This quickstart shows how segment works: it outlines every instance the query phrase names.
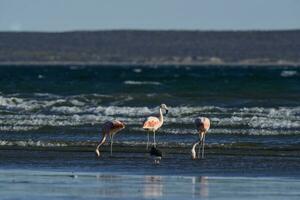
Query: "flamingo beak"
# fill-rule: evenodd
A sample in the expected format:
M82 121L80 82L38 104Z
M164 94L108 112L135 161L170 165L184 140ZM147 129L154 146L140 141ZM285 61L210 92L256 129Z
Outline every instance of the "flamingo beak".
M166 109L165 112L166 116L168 113L168 109Z

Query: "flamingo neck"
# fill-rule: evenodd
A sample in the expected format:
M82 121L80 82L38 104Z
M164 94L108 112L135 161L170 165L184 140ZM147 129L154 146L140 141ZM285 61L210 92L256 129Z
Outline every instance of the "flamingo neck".
M160 107L159 112L160 110L160 115L159 120L162 125L163 121L163 118L162 109Z
M196 153L195 149L196 147L199 143L200 142L195 142L197 143L193 144L193 146L191 150L191 153L192 159L196 159Z

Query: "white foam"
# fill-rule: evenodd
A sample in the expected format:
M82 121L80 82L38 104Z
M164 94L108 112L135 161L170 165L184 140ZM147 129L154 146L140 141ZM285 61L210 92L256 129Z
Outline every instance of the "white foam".
M27 146L36 147L66 147L67 145L66 143L60 142L54 142L36 141L29 140L25 141L14 141L0 140L0 146L14 146L29 147Z
M21 131L36 130L45 126L49 127L99 125L107 120L118 119L123 121L131 128L140 128L142 123L146 117L158 115L159 107L112 106L105 106L100 104L102 98L112 98L99 94L90 94L64 97L47 94L41 94L37 93L35 98L22 98L18 95L10 96L0 95L0 112L5 113L0 116L0 130L5 131ZM193 119L202 115L211 119L211 133L242 134L269 134L269 130L276 134L285 134L284 131L289 133L300 131L300 107L293 107L265 108L261 107L227 108L212 106L169 106L169 113L165 118L165 123L164 127L167 133L172 134L187 134L194 129Z
M23 101L21 98L19 98L13 97L9 98L1 96L0 97L0 106L12 107L16 107L24 102Z
M290 77L298 75L298 72L294 70L286 70L282 71L280 75L283 77Z
M62 106L60 107L55 107L51 108L51 111L54 112L69 114L71 114L82 113L83 111L83 110L79 108L74 106L75 107Z
M132 70L134 71L133 72L137 73L141 73L142 71L142 69L140 68L136 68Z
M17 125L11 126L13 125L8 126L2 125L1 127L0 125L0 130L3 131L28 131L37 130L41 127L37 126L23 126Z
M149 109L148 107L140 107L114 106L106 106L108 107L100 106L96 106L98 107L93 107L86 109L87 112L91 112L97 114L98 113L105 115L111 116L118 115L122 115L135 117L142 116L146 116L152 113L153 113L153 109Z
M161 85L161 84L160 82L152 81L136 81L128 80L123 82L125 83L123 84L132 85Z
M38 75L38 79L44 79L44 76L40 74Z
M286 119L277 119L271 118L259 117L253 116L255 117L250 118L248 124L250 127L257 128L261 128L265 129L266 128L279 129L283 129L300 128L300 121L294 121Z

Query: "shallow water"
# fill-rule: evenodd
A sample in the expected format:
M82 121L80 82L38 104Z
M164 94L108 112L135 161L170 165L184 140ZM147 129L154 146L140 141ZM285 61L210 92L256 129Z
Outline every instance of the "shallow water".
M132 175L123 175L113 174L109 175L97 173L46 172L42 171L17 171L0 171L0 194L2 199L98 199L158 199L254 199L299 199L300 194L299 190L300 186L300 181L295 179L273 177L269 178L227 177L188 176L164 176L154 175L150 176Z
M155 165L146 153L134 153L114 152L112 157L107 151L102 151L102 158L96 158L92 152L56 150L0 150L0 158L1 162L0 169L0 194L2 199L93 199L100 198L109 199L113 198L120 199L219 199L299 199L300 195L300 158L288 155L284 156L238 155L227 155L208 153L205 159L192 161L187 153L166 153L159 165Z
M93 151L78 151L77 149L69 150L71 149L63 150L58 149L42 150L34 150L12 149L10 150L1 150L0 159L5 162L1 163L0 169L20 169L54 171L85 172L113 173L135 175L160 175L205 176L242 176L255 177L259 176L270 177L274 176L281 177L300 177L300 160L299 151L296 156L289 152L277 152L280 154L274 155L267 151L254 153L249 150L243 150L241 155L241 150L230 152L207 150L206 159L191 160L189 151L178 153L171 153L162 148L163 158L159 165L154 165L153 159L148 156L148 153L143 152L139 153L119 150L114 150L112 157L108 151L102 151L100 159L96 157Z

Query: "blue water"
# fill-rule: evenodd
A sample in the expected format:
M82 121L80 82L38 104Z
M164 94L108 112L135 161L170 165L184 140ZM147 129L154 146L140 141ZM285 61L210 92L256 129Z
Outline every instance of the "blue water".
M300 67L274 66L265 67L257 66L146 66L96 66L92 67L76 66L1 66L0 71L0 186L2 199L82 199L109 198L136 199L147 198L162 199L166 198L179 199L281 199L299 199L300 155ZM146 134L142 128L143 121L148 115L157 115L160 103L168 104L169 114L165 116L165 123L157 133L158 148L162 150L164 155L160 165L154 165L145 149ZM106 120L121 119L126 125L126 129L116 135L113 156L109 156L109 142L101 148L102 158L96 158L94 154L95 145L99 142L101 126ZM190 159L190 147L199 139L193 123L197 116L204 116L211 119L211 127L206 138L206 159L194 161ZM35 188L34 193L29 190Z
M211 119L211 127L206 138L208 154L235 154L247 155L249 150L253 155L290 156L299 156L300 138L300 68L296 67L277 66L271 67L252 66L246 67L234 66L156 66L152 67L126 66L96 66L92 67L76 66L25 66L20 67L12 66L1 66L0 71L0 145L1 149L21 149L30 150L36 148L40 150L54 149L58 151L69 150L74 147L81 151L92 151L100 138L101 125L106 121L116 119L123 121L127 128L115 137L117 151L133 151L145 145L146 135L141 125L148 115L157 115L160 103L166 103L170 109L163 126L157 133L157 137L160 147L172 153L178 153L177 148L182 148L188 158L191 145L199 139L193 123L195 117L204 116ZM123 147L134 147L129 150Z
M161 141L168 142L190 142L194 140L193 135L196 134L193 124L193 119L198 116L205 116L211 119L212 125L208 142L221 144L236 142L249 142L280 145L299 144L300 124L300 68L288 67L264 67L254 66L244 67L212 66L202 67L180 66L147 67L129 66L86 67L78 66L50 66L24 67L6 66L0 68L0 121L1 139L7 141L15 140L54 141L80 141L97 140L101 125L105 120L118 119L124 121L128 127L119 137L120 141L141 141L141 125L146 116L158 114L158 105L165 102L170 108L170 113L165 119L165 123L159 133Z

